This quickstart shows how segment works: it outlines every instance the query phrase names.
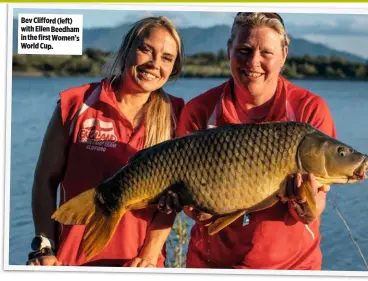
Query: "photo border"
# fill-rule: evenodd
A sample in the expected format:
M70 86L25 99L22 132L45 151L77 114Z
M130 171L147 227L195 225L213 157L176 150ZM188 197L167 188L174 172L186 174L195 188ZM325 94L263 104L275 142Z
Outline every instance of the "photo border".
M176 274L187 273L191 274L228 275L269 275L276 276L280 275L295 276L368 276L368 272L362 271L330 271L326 270L318 271L309 271L295 270L291 271L283 270L250 270L228 269L200 269L178 268L161 268L147 269L129 268L93 267L77 266L65 267L61 266L57 267L36 267L17 265L9 265L10 225L9 221L10 213L10 179L11 157L11 134L12 90L13 21L14 9L24 8L37 9L72 9L95 10L130 10L135 11L139 10L154 11L176 11L187 12L194 11L217 12L235 12L240 10L253 11L267 11L287 13L306 13L323 14L327 13L336 14L368 14L368 3L306 3L294 3L290 2L278 3L238 3L204 3L196 4L187 2L183 3L156 3L153 5L147 5L153 1L147 1L147 3L131 3L127 4L123 3L112 3L101 4L93 3L83 3L73 4L69 3L35 4L24 3L8 4L7 19L7 56L6 65L7 69L6 94L6 116L5 149L5 173L4 228L4 270L15 271L71 272L113 272L136 273L155 273Z

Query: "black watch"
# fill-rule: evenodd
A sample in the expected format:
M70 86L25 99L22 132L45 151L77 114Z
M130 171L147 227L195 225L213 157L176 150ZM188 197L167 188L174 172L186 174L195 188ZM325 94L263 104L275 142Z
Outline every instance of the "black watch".
M49 239L42 235L36 235L33 239L31 243L31 247L33 251L39 251L44 248L55 249L55 245L53 241L50 239Z

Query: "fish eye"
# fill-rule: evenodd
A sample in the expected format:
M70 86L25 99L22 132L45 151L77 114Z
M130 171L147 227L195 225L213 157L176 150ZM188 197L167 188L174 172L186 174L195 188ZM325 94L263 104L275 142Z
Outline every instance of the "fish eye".
M340 157L341 156L346 156L347 152L347 150L343 147L338 147L337 151Z

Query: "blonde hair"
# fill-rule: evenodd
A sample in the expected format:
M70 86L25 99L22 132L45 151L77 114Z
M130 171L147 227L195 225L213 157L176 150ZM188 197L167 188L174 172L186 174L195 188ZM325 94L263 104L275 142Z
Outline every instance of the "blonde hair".
M248 13L242 12L238 13L234 20L234 22L231 31L231 36L228 40L227 44L228 50L232 47L232 43L236 36L237 28L240 26L245 26L250 28L257 27L268 27L273 29L282 36L282 47L288 46L290 43L290 39L287 33L282 19L278 14L274 13L264 13L260 12L260 13L255 12L253 13Z
M112 59L108 62L103 71L103 77L111 84L114 90L120 84L120 80L124 72L127 63L127 59L130 57L131 53L135 51L134 47L141 36L146 36L148 30L155 28L164 28L170 33L177 43L177 56L171 73L169 79L177 79L180 75L183 63L183 45L176 26L166 17L162 16L145 18L138 21L133 25L124 38L119 49ZM152 93L148 101L143 108L144 112L145 132L145 139L144 148L146 148L171 138L175 129L177 123L171 102L167 93L161 87Z

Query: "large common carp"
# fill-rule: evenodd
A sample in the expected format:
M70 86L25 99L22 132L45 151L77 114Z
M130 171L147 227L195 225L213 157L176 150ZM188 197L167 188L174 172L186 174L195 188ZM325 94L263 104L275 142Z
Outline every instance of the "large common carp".
M289 175L297 173L312 173L320 185L337 183L341 184L357 182L366 178L365 174L368 164L367 156L317 130L308 124L295 122L227 125L218 128L199 131L183 137L164 142L139 152L118 172L95 188L86 191L65 203L51 217L63 224L79 224L86 225L82 246L88 260L97 254L106 246L125 212L132 209L144 208L151 204L157 203L162 194L171 189L178 193L182 205L191 205L205 212L221 216L208 228L210 234L214 234L243 214L267 208L278 202L280 196L286 196L286 180ZM316 209L310 187L306 184L300 188L314 214Z

